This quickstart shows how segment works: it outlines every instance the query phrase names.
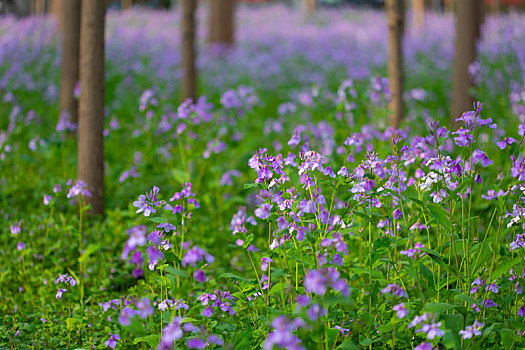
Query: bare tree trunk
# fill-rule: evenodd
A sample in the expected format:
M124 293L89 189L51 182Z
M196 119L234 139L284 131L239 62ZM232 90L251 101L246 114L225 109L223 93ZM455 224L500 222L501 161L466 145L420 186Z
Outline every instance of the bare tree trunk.
M398 128L404 113L403 108L403 64L402 41L404 30L404 0L386 0L389 34L389 49L388 72L390 86L391 98L389 120L391 127Z
M305 13L311 14L315 12L316 4L315 0L303 0L302 6Z
M501 9L501 0L492 0L490 4L490 7L491 13L495 15L500 13Z
M63 23L62 2L65 0L47 0L47 6L48 12L54 16L56 16L55 17L57 21L59 30L62 31L63 29Z
M473 98L469 91L472 86L469 70L469 65L476 60L476 41L479 30L477 27L479 25L479 21L476 8L478 0L462 0L457 2L456 42L453 79L453 98L451 110L451 124L456 125L455 119L461 116L463 112L470 110L473 106Z
M194 101L196 98L196 70L195 63L196 59L195 40L195 22L196 0L182 0L182 7L183 5L182 14L182 60L183 70L182 93L183 100L184 99L192 98Z
M423 0L412 0L412 5L414 21L415 25L417 28L421 28L424 24L425 18L425 1Z
M131 8L133 1L134 0L121 0L121 9L123 10Z
M232 45L234 42L234 16L235 0L210 0L209 5L209 27L208 40L210 44L218 43L223 44Z
M78 179L84 181L93 196L88 199L92 207L92 213L102 215L104 211L104 174L103 133L105 77L104 31L105 23L105 0L84 0L81 5L80 60L80 91L79 114L78 143Z
M61 0L63 15L63 40L62 67L60 85L60 113L67 113L71 121L77 123L78 121L78 102L74 95L75 86L79 78L79 64L80 42L80 20L81 0Z
M448 12L454 12L455 6L455 1L453 0L445 0L445 11Z
M35 1L34 10L36 15L44 15L45 13L45 9L46 1L44 0L33 0Z
M478 0L480 1L476 1L475 7L476 13L476 19L478 22L476 25L476 39L480 39L482 34L482 27L484 24L486 16L486 11L485 4L483 0Z

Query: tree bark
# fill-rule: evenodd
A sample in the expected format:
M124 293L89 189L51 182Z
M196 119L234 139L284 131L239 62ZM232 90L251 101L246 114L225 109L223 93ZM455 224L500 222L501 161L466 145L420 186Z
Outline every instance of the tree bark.
M79 79L80 39L80 22L81 0L61 0L63 17L63 40L62 67L60 85L60 113L67 113L71 121L77 123L78 121L78 102L74 95L75 85Z
M192 98L194 101L196 98L196 70L195 63L196 59L195 40L195 22L196 0L182 0L182 17L183 15L182 24L182 63L183 67L182 94L183 99Z
M412 0L412 5L414 21L415 25L417 28L421 28L424 24L425 18L425 1L423 0Z
M461 0L456 3L457 14L456 31L456 42L453 79L453 98L451 110L451 124L456 125L455 119L461 116L463 112L467 111L472 109L474 101L470 91L472 84L469 72L469 65L476 60L476 41L479 30L479 19L477 18L476 2L479 0Z
M48 5L47 3L48 12L54 16L56 18L59 30L63 32L63 22L64 18L63 11L63 6L62 4L64 0L47 0Z
M34 0L34 13L37 15L44 15L45 13L45 0Z
M389 34L389 50L388 69L391 97L389 118L390 126L398 128L404 113L403 108L403 64L402 41L404 30L404 0L386 0Z
M302 7L303 5L303 11L306 13L311 14L315 12L316 4L315 0L303 0Z
M209 27L208 40L210 44L217 44L215 43L230 45L234 44L234 22L235 0L210 0L209 5Z
M476 1L475 5L476 17L475 17L478 22L476 25L476 39L480 39L482 35L482 26L484 25L486 16L486 11L485 4L483 0L478 0L480 1Z
M490 7L491 13L495 15L500 13L501 9L501 0L492 0L490 4Z
M92 213L102 215L104 211L104 174L103 133L105 77L104 31L105 23L105 0L87 0L82 2L81 7L80 53L80 90L79 113L78 142L78 179L83 181L87 184L88 190L92 193L92 197L87 198L92 207Z
M132 7L133 0L121 0L121 9L124 10L128 9Z
M451 13L449 12L454 12L455 6L455 1L453 0L445 0L445 11Z

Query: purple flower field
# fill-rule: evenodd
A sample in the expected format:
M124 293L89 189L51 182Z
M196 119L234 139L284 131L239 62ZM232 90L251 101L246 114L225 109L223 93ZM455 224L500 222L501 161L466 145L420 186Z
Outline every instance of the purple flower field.
M0 17L0 336L1 349L488 349L516 349L524 347L525 317L525 14L514 12L486 17L477 61L469 66L477 103L457 117L457 127L449 122L455 35L453 14L426 13L424 28L415 28L408 13L404 50L406 77L404 97L406 116L398 130L388 126L387 27L385 12L354 8L320 9L310 16L285 5L241 5L237 12L236 44L233 48L207 45L206 5L197 12L199 99L181 101L180 10L159 12L140 8L106 14L106 98L104 127L105 217L92 217L86 204L92 194L85 182L77 179L76 125L58 110L61 40L53 17Z

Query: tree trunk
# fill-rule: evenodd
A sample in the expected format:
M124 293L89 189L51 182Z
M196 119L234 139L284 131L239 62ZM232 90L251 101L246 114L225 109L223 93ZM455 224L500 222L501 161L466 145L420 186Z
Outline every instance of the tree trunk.
M425 16L425 1L423 0L412 0L412 5L414 21L415 25L417 28L421 28L424 24Z
M476 25L476 39L480 39L482 34L482 27L484 24L486 16L486 11L485 4L483 0L478 0L480 1L476 1L475 7L476 15L476 19L478 22Z
M62 14L63 7L62 2L66 0L47 0L47 6L48 12L54 16L56 18L59 30L62 31L63 29L63 12Z
M304 2L302 3L303 11L306 13L311 14L315 12L316 4L315 0L301 0Z
M476 3L479 0L461 0L456 3L457 14L456 31L456 42L453 79L453 98L451 110L451 124L456 125L455 119L461 116L463 112L467 111L472 109L474 100L470 92L472 85L469 72L469 65L476 60L476 37L479 30L477 27L479 23L477 16Z
M80 60L80 93L78 139L78 179L84 181L92 195L88 200L92 207L92 213L102 215L104 211L104 170L103 137L105 68L104 39L105 13L105 0L84 0L81 5Z
M45 14L46 0L34 0L34 13L37 15L43 15Z
M134 0L121 0L121 9L123 10L131 8L133 1Z
M196 98L196 72L195 63L196 59L195 40L195 22L196 0L182 0L182 17L182 63L183 67L182 95L183 99L192 98L194 101Z
M208 40L211 45L216 43L230 45L234 44L234 14L235 0L210 0L209 5L209 27Z
M80 18L81 0L61 0L63 16L63 40L62 67L60 85L60 113L67 113L71 121L77 123L78 121L78 102L74 95L75 86L79 78L79 64L80 42Z
M501 0L492 0L490 4L490 7L491 13L495 15L500 13L501 9Z
M389 34L389 49L388 72L390 87L391 97L389 118L390 126L398 128L403 117L403 64L402 41L404 30L404 0L386 0Z
M453 0L445 0L445 11L451 13L449 12L454 12L455 6L455 1Z

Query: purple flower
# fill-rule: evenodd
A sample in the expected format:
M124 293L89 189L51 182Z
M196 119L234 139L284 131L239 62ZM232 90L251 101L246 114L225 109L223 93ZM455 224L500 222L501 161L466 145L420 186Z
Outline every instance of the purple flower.
M508 144L509 146L513 143L515 143L517 142L514 138L510 137L509 138L505 137L503 140L496 143L498 147L502 150L506 148Z
M25 244L21 241L20 240L17 244L17 250L20 251L24 250L26 248Z
M66 292L68 290L61 288L59 288L56 295L57 300L58 298L62 298L62 294Z
M196 338L192 338L187 341L187 344L188 348L193 349L202 349L206 348L207 344L204 340Z
M349 295L349 290L345 280L343 279L339 279L340 273L334 268L324 268L317 270L312 270L308 271L305 277L304 285L307 292L313 293L323 296L327 291L328 287L331 287L335 290L340 292L345 296Z
M80 195L83 196L92 197L92 196L91 192L87 189L87 185L84 181L80 180L72 181L70 178L67 183L70 187L67 196L68 199L76 197Z
M175 306L175 310L179 310L179 309L183 308L187 310L189 310L189 309L188 305L184 303L183 299L178 299L180 300L175 301L174 306Z
M171 224L166 222L167 223L161 223L157 225L157 228L161 228L162 229L167 233L169 233L171 231L175 231L176 229L176 227L175 226Z
M386 294L386 293L391 294L398 297L408 297L407 294L404 289L400 286L394 283L388 285L386 285L388 286L381 290L381 293Z
M413 349L415 350L433 350L432 344L427 342L424 342L418 345L418 346Z
M208 342L219 346L223 346L224 344L223 340L221 339L217 336L213 334L212 334L210 335L209 335L207 340Z
M271 258L267 257L263 257L261 260L261 270L263 271L267 271L269 264L270 263L274 261Z
M304 320L298 318L292 321L290 321L286 316L277 316L272 322L272 327L274 330L268 334L268 336L263 345L263 350L273 350L275 345L280 348L297 350L305 348L301 345L301 340L297 336L293 334L294 331L305 326Z
M517 313L518 316L525 317L525 308L522 306L521 306Z
M203 261L204 259L208 263L213 263L214 261L214 257L209 254L205 251L197 246L193 246L192 248L187 251L181 262L183 267L187 267L185 266L190 265L196 267L197 262Z
M183 332L181 328L182 318L180 317L175 317L167 326L163 328L160 342L156 350L169 350L173 349L174 342L179 339L183 337Z
M196 281L202 283L206 282L206 276L203 270L201 269L197 269L199 270L194 271L193 276Z
M48 195L44 195L43 201L44 205L47 205L45 206L49 205L52 199L52 196Z
M120 304L120 301L117 299L113 299L109 301L105 303L104 303L102 307L104 312L106 312L110 307L114 309L115 310L117 310L117 306L121 305Z
M490 200L497 199L502 196L507 195L507 192L500 190L497 192L494 190L488 190L486 195L482 195L481 197L487 200Z
M153 261L157 261L161 259L163 259L164 256L163 256L162 252L158 251L160 250L154 246L149 246L146 248L146 252L148 256L149 260Z
M144 216L148 217L151 213L155 213L156 212L154 208L152 208L150 204L147 200L145 195L140 195L138 200L133 202L133 206L138 208L136 212L137 214L143 212L144 212Z
M397 316L400 320L408 315L408 312L404 305L404 303L399 303L401 304L395 305L392 310L397 312Z
M118 340L120 340L120 336L118 334L114 334L110 333L108 340L106 340L105 345L110 348L113 349L116 347Z
M483 323L481 323L476 320L472 326L468 326L463 330L459 331L459 335L461 335L463 339L469 339L473 337L474 336L479 336L483 333L481 333L481 328L483 327Z
M213 309L209 306L208 306L203 310L202 315L209 318L210 317L211 317L213 313Z
M298 295L296 299L297 307L298 308L297 312L300 312L300 309L303 307L308 305L311 299L308 295Z
M444 331L439 328L440 326L441 328L441 322L436 323L424 324L423 324L421 328L415 332L418 333L426 333L427 339L432 340L437 336L437 337L441 337L444 335Z
M69 284L72 286L76 286L77 283L75 279L67 274L63 274L65 275L59 275L59 277L55 280L55 284L62 283Z
M475 142L472 134L470 129L466 129L462 127L461 127L456 131L451 134L455 135L454 140L455 144L461 147L466 147Z
M402 217L402 213L400 209L398 208L396 208L393 213L393 219L396 220L397 220Z
M131 321L131 318L137 314L137 310L128 307L124 307L120 312L118 320L121 325L126 326L130 325Z
M272 205L268 203L265 203L255 210L255 216L261 219L267 219L269 218L271 213Z
M18 221L20 222L15 222L14 224L10 226L10 230L11 234L17 234L21 233L21 228L22 220Z
M308 309L306 313L309 319L313 321L316 321L318 318L323 316L326 315L327 311L327 310L323 308L318 304L314 304Z

